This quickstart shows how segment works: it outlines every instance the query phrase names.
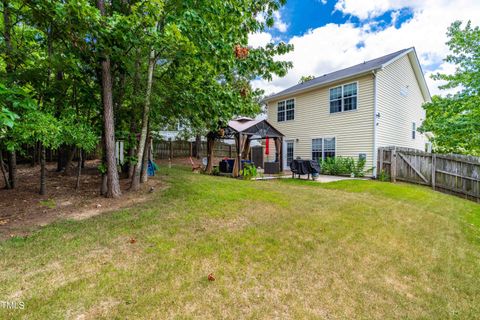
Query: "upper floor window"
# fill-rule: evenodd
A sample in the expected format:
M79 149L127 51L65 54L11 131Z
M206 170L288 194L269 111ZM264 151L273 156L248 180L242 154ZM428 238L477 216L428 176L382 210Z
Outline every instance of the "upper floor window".
M294 120L295 108L295 103L294 99L287 99L289 100L279 101L278 104L277 117L277 121L280 122L291 120Z
M412 139L415 139L416 137L416 123L414 122L412 122Z
M348 84L330 89L330 113L342 112L344 111L357 110L357 82Z
M285 101L281 101L279 102L278 102L277 119L278 123L279 122L285 121Z

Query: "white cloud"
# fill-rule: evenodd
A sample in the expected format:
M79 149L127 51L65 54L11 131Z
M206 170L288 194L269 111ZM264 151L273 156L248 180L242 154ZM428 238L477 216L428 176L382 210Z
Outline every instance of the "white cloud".
M274 13L273 11L273 16L274 22L273 29L275 29L282 33L285 33L288 29L288 24L284 22L280 11L275 11ZM256 20L262 23L266 23L266 14L263 12L256 14Z
M443 7L454 1L448 0L370 0L366 1L350 0L339 0L335 5L335 10L358 17L358 18L363 20L377 17L388 11L401 9L407 7L416 10L428 9L435 6L439 7ZM454 3L458 5L457 1ZM472 4L474 1L470 1Z
M300 36L293 37L288 41L295 46L295 50L279 59L292 61L295 67L283 78L274 78L272 82L258 80L251 83L254 87L264 89L267 94L280 91L297 83L301 76L308 75L318 76L342 68L348 67L404 48L415 47L432 95L441 93L438 87L441 83L428 78L432 74L438 72L453 72L455 67L442 61L449 52L446 43L447 39L446 34L447 28L453 21L458 20L466 21L470 19L474 25L480 25L480 0L460 0L454 1L432 0L419 1L407 0L374 0L370 1L338 0L337 5L343 12L355 15L361 19L377 16L387 11L403 8L407 5L413 9L413 16L409 21L405 22L397 29L393 25L381 30L372 29L375 21L366 21L361 27L350 23L340 24L330 24L311 30ZM272 39L263 34L252 40L262 44L261 40ZM394 13L394 18L399 15Z
M283 33L287 31L288 27L287 23L285 23L282 19L281 13L279 11L275 11L273 17L274 15L274 28Z
M273 38L271 34L266 32L258 32L260 33L249 34L248 38L248 42L249 46L256 48L265 46L266 45L271 42Z

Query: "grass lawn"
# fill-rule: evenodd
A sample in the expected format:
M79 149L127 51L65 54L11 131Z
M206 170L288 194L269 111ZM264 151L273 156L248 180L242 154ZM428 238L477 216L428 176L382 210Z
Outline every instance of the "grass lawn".
M480 205L418 186L367 181L344 181L327 184L291 180L254 182L192 174L186 169L176 168L162 169L162 176L171 186L158 194L154 200L136 207L80 221L65 221L48 226L26 238L16 238L0 243L0 301L24 301L24 310L0 309L0 319L102 319L228 318L232 319L313 318L338 319L369 318L474 319L480 315ZM206 278L212 272L217 280L211 282Z

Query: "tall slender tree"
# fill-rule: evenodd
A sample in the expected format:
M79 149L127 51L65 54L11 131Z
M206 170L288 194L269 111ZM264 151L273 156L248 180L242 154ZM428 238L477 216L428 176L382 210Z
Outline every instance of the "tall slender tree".
M114 117L113 102L111 64L109 55L104 51L101 61L101 83L102 93L103 115L104 126L105 146L105 154L107 169L107 188L106 197L115 198L121 195L115 152L115 134ZM104 0L97 0L97 6L102 16L106 17L106 12Z

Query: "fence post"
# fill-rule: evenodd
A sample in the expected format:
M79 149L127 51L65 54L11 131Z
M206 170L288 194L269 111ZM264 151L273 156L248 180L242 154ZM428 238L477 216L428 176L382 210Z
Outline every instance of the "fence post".
M435 190L436 178L436 155L432 153L432 171L431 176L432 186L433 190Z
M379 148L378 151L378 156L379 164L376 164L378 168L377 169L377 175L383 171L383 164L384 150L383 148Z
M390 163L391 161L391 171L390 169L391 176L391 180L392 182L396 182L396 178L397 162L396 147L394 147L391 152L391 158Z

